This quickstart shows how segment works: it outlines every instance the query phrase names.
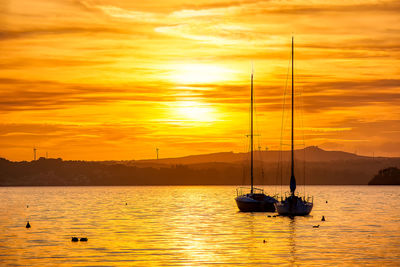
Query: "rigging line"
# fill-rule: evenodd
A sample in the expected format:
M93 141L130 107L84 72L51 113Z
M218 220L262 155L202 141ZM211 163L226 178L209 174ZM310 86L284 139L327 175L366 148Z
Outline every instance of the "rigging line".
M246 166L250 166L251 164L251 154L249 153L251 150L251 141L249 140L249 136L251 139L251 137L248 133L248 132L251 128L251 118L252 106L251 102L248 106L248 125L247 132L245 136L245 144L247 144L247 148L245 151L245 164ZM246 178L248 174L247 172L247 168L245 168L246 170L246 176L245 176ZM251 167L248 169L250 172ZM247 89L247 86L246 87Z
M305 136L304 119L304 98L302 95L301 99L302 111L301 110L302 116L301 116L303 131L302 130L303 134L304 150L304 158L303 156L304 162L304 186L304 196L306 193L306 186L305 188L306 182L306 177L307 179L306 172L306 166L307 162L306 157L306 140Z
M258 159L261 173L261 184L263 185L265 184L264 175L264 164L262 152L261 148L262 138L259 121L259 117L257 115L257 111L255 99L255 95L254 98L254 110L255 124L257 141L257 147L256 151L257 159Z
M280 143L278 165L278 173L280 174L281 192L281 197L283 194L282 190L283 184L283 150L282 152L283 144L283 135L284 129L285 115L286 97L288 85L289 76L291 60L291 53L290 53L286 79L285 88L283 95L282 112L281 126Z
M306 147L305 143L304 126L304 113L303 109L304 107L303 96L301 93L298 98L298 102L300 103L299 114L301 130L301 132L303 140L302 139L303 143L303 192L305 196L305 190L306 168L305 162L306 164L306 153L305 149ZM300 89L302 93L303 91L303 87L301 85Z
M255 85L254 78L254 65L252 62L252 66L253 84L253 90L252 94L253 104L253 140L255 135L256 137L257 135L257 141L259 147L259 140L258 135L259 137L258 120L256 104L256 96L254 88L255 88L254 83ZM254 152L254 142L253 144L254 158L253 157L254 165L254 169L255 170L257 170L255 162L256 164L257 162L257 157L258 153L256 148ZM254 176L254 182L255 180L256 174ZM255 174L257 173L254 171L253 170L254 174Z
M305 187L306 181L306 153L305 149L306 149L305 139L304 120L304 88L303 86L299 86L300 92L298 99L300 103L300 109L298 109L298 111L302 132L301 130L303 141L303 185L304 197L306 193ZM301 81L301 75L297 75L297 79L296 79L298 84L301 84L300 79ZM297 66L300 64L297 64L295 68L297 74Z
M257 141L257 147L255 150L255 155L254 159L255 163L256 163L258 159L259 171L261 170L261 184L264 184L263 165L263 161L261 152L259 148L261 147L261 132L260 127L259 118L257 115L257 105L256 90L254 90L255 86L254 85L255 84L254 79L254 65L252 64L253 81L253 129L255 133L253 133L253 137L256 136L257 138L256 143ZM253 151L254 149L254 144L253 146Z
M264 184L263 165L263 161L262 154L259 148L261 147L261 133L259 120L259 116L257 116L257 100L258 100L256 96L255 90L254 89L253 96L253 111L254 111L253 115L253 119L254 123L253 128L255 128L255 132L254 136L258 137L257 138L257 146L255 155L257 156L255 159L256 163L258 159L258 161L261 171L262 175L261 176L261 184ZM255 87L253 82L253 88Z

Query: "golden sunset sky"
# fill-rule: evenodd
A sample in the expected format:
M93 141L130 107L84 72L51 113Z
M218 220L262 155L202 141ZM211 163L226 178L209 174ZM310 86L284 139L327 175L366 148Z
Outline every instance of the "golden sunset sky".
M290 44L292 33L295 39L295 80L298 91L299 115L296 130L300 149L303 133L306 145L316 145L328 150L342 150L370 156L400 156L400 1L262 1L252 0L234 1L214 0L186 1L176 0L154 1L68 0L0 0L0 6L0 148L0 156L12 160L31 160L33 156L32 147L37 146L39 156L60 157L64 159L98 160L155 158L155 148L160 147L160 157L175 157L193 154L227 151L242 152L247 150L246 136L248 132L249 88L252 61L255 69L255 91L257 107L257 131L261 136L258 142L263 148L280 149L282 106L290 59Z

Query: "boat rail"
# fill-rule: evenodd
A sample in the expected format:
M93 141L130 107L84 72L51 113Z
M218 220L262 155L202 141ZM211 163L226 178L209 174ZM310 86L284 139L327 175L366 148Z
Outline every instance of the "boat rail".
M245 195L251 192L251 187L240 187L236 189L236 193L238 197L239 196ZM253 193L258 194L262 194L264 193L264 189L258 188L253 187Z
M302 195L298 192L296 192L295 195L296 196L300 198L304 201L310 202L313 203L313 196L307 195ZM286 192L285 191L284 196L279 197L281 198L281 201L283 201L287 198L293 194L290 192Z

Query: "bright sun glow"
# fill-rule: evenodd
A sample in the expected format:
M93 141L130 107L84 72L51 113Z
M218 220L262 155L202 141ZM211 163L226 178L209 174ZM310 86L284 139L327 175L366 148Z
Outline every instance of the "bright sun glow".
M207 64L177 64L172 67L174 71L171 74L169 78L173 81L178 83L185 84L190 84L211 83L220 81L229 80L233 71L220 66L213 65Z
M216 113L214 108L206 104L194 101L184 101L182 102L178 102L174 108L174 112L180 121L181 120L199 122L208 122L215 121L216 119Z

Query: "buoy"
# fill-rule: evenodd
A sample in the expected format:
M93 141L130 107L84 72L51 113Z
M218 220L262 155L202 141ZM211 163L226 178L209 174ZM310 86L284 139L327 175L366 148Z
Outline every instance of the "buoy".
M276 215L273 215L273 217L276 217Z
M31 226L29 222L29 220L26 225L26 228L31 228Z
M321 221L325 221L325 217L323 215Z
M268 217L271 217L271 215L268 215Z
M27 205L27 208L29 208L29 205Z
M320 225L314 225L313 228L319 228Z
M328 203L328 201L325 202Z
M79 239L81 240L80 241L84 242L88 241L88 238L84 237L83 237Z
M126 205L128 205L127 202Z
M78 242L79 241L77 237L72 237L71 241L74 242Z
M266 243L266 240L263 240L263 243Z

